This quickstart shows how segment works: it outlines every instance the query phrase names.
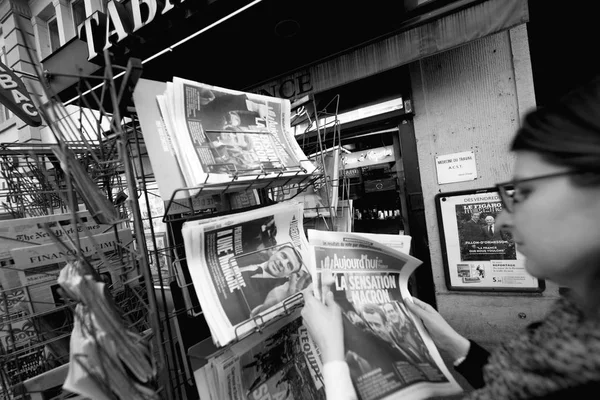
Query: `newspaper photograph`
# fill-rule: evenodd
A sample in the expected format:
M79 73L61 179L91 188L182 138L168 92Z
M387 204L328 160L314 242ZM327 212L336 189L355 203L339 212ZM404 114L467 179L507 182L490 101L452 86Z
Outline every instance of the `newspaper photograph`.
M511 233L498 225L496 221L502 210L502 202L495 188L479 189L476 193L466 191L438 194L436 204L439 215L443 249L445 257L444 261L447 272L446 280L450 288L462 290L515 290L538 291L540 282L525 271L525 257L519 252Z
M243 92L227 89L175 77L172 84L168 84L163 107L170 109L162 114L172 120L165 124L175 147L182 171L189 187L207 183L217 183L230 181L234 176L240 179L253 179L258 174L299 174L304 167L311 174L315 167L306 158L290 131L290 104L289 100Z
M237 338L238 339L255 328L257 323L261 324L285 311L285 307L295 300L302 301L299 292L309 287L312 281L311 265L304 261L310 259L309 247L302 226L303 212L301 203L282 203L218 218L214 221L191 221L185 223L182 230L188 267L201 305L211 330L217 334L213 338L218 345L224 345Z
M302 323L302 318L297 317L291 320L286 318L283 322L269 327L262 335L256 335L248 338L249 343L241 343L230 351L231 355L218 358L214 366L220 387L221 400L258 400L266 398L288 400L325 400L325 392L321 373L322 366L318 349L310 337L307 329Z
M362 400L375 400L393 398L416 399L457 394L463 391L448 370L435 345L420 321L408 311L403 299L409 296L408 279L422 261L359 234L308 230L308 239L314 250L315 276L314 280L316 293L321 299L328 290L332 292L343 313L345 355L357 395Z

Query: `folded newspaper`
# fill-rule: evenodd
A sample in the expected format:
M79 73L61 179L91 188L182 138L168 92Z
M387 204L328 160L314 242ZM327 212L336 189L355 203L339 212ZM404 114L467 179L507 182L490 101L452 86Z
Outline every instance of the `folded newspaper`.
M412 315L406 307L403 299L409 296L407 281L410 276L421 263L418 259L372 239L377 235L307 230L313 258L308 264L314 266L313 286L317 297L323 298L327 291L332 291L343 312L345 355L357 395L362 400L397 399L421 399L433 396L446 396L460 393L462 390L447 368L436 347L419 319Z
M321 372L322 366L318 349L310 337L307 329L302 323L299 313L278 321L259 334L255 334L210 358L206 364L194 373L201 400L291 399L306 400L325 400L325 393Z
M171 140L184 177L188 186L195 186L206 183L218 183L261 178L267 178L283 175L287 176L314 172L315 167L306 157L290 131L290 104L289 100L232 90L175 77L172 82L167 82L165 94L157 96L158 107L164 122L164 127Z
M182 229L187 264L200 304L216 345L221 346L242 338L275 317L301 304L302 298L300 292L311 284L311 270L304 260L310 260L309 246L303 229L303 211L301 203L282 203L231 215L186 222Z
M212 398L262 398L247 395L259 389L247 379L241 384L240 356L227 353L232 345L250 351L253 334L258 328L271 332L270 327L293 314L302 303L301 291L312 290L318 298L327 291L332 291L343 312L346 359L350 368L352 381L360 400L374 400L400 398L421 399L433 396L445 396L460 393L461 389L445 365L437 349L419 319L412 315L402 300L409 295L407 281L421 261L407 254L410 247L410 237L385 235L366 234L308 230L308 241L303 228L303 204L298 202L284 202L246 212L204 220L186 222L183 228L186 256L196 291L215 344L225 346L224 355L211 361L211 366L197 374L204 384L212 384ZM253 377L266 384L271 376ZM311 397L294 397L286 390L287 395L276 397L286 399ZM278 375L279 385L288 378ZM289 357L285 351L279 351L279 357Z

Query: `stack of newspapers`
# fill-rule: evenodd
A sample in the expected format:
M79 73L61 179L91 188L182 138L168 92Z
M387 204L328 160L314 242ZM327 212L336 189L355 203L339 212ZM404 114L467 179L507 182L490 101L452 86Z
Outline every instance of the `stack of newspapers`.
M233 399L237 400L254 399L281 399L326 400L321 371L322 367L319 350L310 337L306 328L302 323L302 319L296 314L291 317L277 321L261 333L255 333L242 342L237 343L211 358L204 367L198 369L195 374L201 400L212 400Z
M151 164L159 185L169 189L160 193L172 193L174 183L187 188L202 186L218 189L247 185L249 181L271 182L277 179L288 182L290 178L301 179L315 172L315 166L307 159L292 133L290 125L290 100L232 90L175 77L171 82L162 83L141 79L134 93L134 101Z
M302 225L303 203L289 201L232 215L185 223L183 229L186 256L196 292L212 335L212 343L222 350L207 358L207 364L194 372L201 396L213 399L277 398L288 399L321 399L320 367L305 354L312 372L307 374L297 365L299 350L307 334L296 316L302 305L304 292L312 291L317 298L323 298L327 290L332 292L343 313L345 354L354 387L360 399L406 398L416 399L460 393L461 389L445 365L439 353L420 320L410 313L404 299L409 298L408 279L421 262L408 254L411 238L399 235L381 235L309 230L307 238ZM269 348L270 344L278 341L265 338L283 329L290 343ZM306 350L313 355L318 353L311 341ZM299 386L306 386L307 392L300 392ZM265 360L280 360L276 364ZM259 329L259 339L254 339Z

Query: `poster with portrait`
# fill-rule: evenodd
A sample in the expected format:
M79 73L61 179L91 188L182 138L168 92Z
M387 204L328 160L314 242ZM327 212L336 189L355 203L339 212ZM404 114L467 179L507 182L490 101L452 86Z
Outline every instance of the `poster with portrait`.
M503 208L499 195L495 188L484 188L486 189L440 193L436 197L436 207L438 218L447 285L450 290L495 291L542 291L545 284L526 272L525 268L525 257L520 253L510 232L498 225L496 221Z

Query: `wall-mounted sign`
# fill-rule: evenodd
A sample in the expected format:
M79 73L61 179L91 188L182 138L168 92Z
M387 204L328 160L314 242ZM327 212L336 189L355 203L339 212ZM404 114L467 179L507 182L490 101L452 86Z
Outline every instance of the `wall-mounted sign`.
M525 268L525 258L520 252L510 232L502 229L494 223L503 208L499 195L494 187L476 190L441 193L437 194L435 198L447 287L451 290L478 291L543 291L545 284L528 273Z
M42 122L41 117L31 98L25 85L17 75L4 64L0 63L0 102L11 111L19 118L27 124L31 126L40 126Z
M306 72L299 75L285 79L283 82L256 89L255 92L259 94L274 97L278 97L288 99L299 97L311 92L313 89L311 81L311 76L309 72Z
M438 184L444 184L465 181L474 180L477 178L477 174L475 156L473 151L465 151L467 152L455 153L446 155L436 156L435 160L438 180Z
M121 2L112 0L106 3L106 14L99 11L93 12L89 9L86 1L86 15L89 15L86 20L77 27L78 35L79 39L87 43L88 51L88 60L95 58L100 52L109 48L145 26L152 22L159 12L162 15L174 9L175 5L183 2L184 0L179 1L173 0L131 0L128 7Z

